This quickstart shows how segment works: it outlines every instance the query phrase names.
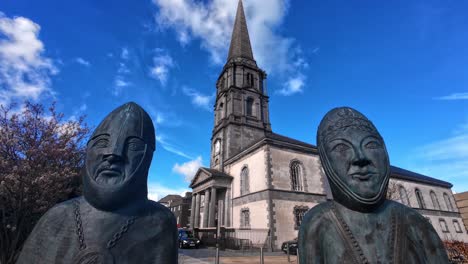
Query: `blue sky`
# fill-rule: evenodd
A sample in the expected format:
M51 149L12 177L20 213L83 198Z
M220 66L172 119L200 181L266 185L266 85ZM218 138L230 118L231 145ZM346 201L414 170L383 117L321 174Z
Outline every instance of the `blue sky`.
M372 120L385 139L392 164L453 183L455 192L468 191L468 15L468 2L440 0L390 1L332 1L244 0L244 4L255 58L260 66L267 71L271 121L274 132L314 144L318 124L325 113L333 107L350 106L362 112ZM156 126L157 148L150 172L150 191L153 198L188 190L188 180L199 165L208 166L216 80L226 59L237 4L237 0L213 0L75 1L47 0L41 1L1 0L0 8L0 103L29 100L46 104L56 100L59 109L69 118L85 114L90 125L95 127L110 110L128 101L136 101L149 112Z

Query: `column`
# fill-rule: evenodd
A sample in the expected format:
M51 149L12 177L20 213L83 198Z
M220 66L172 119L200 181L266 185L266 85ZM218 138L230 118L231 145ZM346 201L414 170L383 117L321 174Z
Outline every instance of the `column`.
M198 195L194 193L192 196L191 208L190 213L191 211L190 218L190 226L192 229L196 226L194 225L195 223L195 211L196 195Z
M213 187L211 189L211 200L209 206L210 206L209 211L209 227L215 227L215 213L217 200L216 193L216 189L217 188Z
M205 190L204 208L203 221L203 226L201 227L205 228L208 227L208 220L209 210L210 192L208 188L207 190Z
M230 226L230 222L231 200L231 190L232 189L228 188L226 190L224 206L224 225L225 227L229 227Z
M196 197L195 212L195 223L194 227L195 227L199 228L200 214L200 201L201 195L199 192Z

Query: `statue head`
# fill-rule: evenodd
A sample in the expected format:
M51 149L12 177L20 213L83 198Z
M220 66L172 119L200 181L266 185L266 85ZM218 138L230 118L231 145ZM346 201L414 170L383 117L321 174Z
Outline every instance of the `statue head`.
M121 208L133 203L147 200L147 177L155 146L155 132L152 121L148 114L136 103L131 102L123 105L114 110L98 125L87 144L85 171L83 178L83 193L86 200L92 205L100 210L109 211Z
M359 112L351 108L345 107L333 109L327 113L320 123L317 135L317 144L322 165L329 181L333 196L335 201L353 210L362 211L371 211L378 207L385 199L388 184L390 175L390 166L387 152L384 141L372 122Z

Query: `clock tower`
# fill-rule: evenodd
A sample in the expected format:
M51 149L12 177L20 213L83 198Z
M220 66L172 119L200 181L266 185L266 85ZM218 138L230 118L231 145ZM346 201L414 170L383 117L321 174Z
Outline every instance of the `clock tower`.
M238 6L227 61L217 81L216 86L217 91L216 96L214 126L211 140L212 142L210 167L223 172L224 162L232 158L237 154L265 137L265 134L271 132L271 127L269 119L269 109L268 104L269 100L265 85L266 73L258 67L254 59L245 16L242 1L240 0Z

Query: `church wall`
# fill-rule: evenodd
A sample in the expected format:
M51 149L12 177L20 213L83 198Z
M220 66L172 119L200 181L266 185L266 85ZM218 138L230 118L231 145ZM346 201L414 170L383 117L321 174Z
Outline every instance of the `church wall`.
M274 205L275 217L276 221L275 225L276 229L275 236L276 234L276 247L279 248L283 242L291 240L297 238L298 234L298 229L295 229L295 223L294 206L306 206L310 209L319 203L302 202L294 201L277 200L273 200Z
M244 205L233 206L232 217L232 226L235 228L241 228L241 209L248 209L250 217L250 229L267 229L268 217L268 208L266 199L259 201L243 204Z
M227 166L225 169L229 175L233 176L232 186L232 190L233 194L232 198L240 197L240 178L241 170L247 165L249 172L249 193L251 193L267 189L266 176L265 151L264 148L259 148L258 150Z
M304 191L311 193L324 194L326 193L324 185L325 176L322 170L319 158L317 155L307 154L277 147L272 146L270 149L272 169L272 184L275 189L292 190L291 176L290 169L290 165L293 160L296 160L300 162L302 166L302 175L306 177L303 183Z
M410 207L420 210L419 212L425 217L429 219L434 228L442 239L453 239L461 241L468 242L468 235L463 225L462 218L449 215L448 214L458 213L458 209L455 202L451 189L427 184L411 182L398 179L390 179L389 189L396 194L392 194L392 198L397 201L404 204L399 194L398 190L399 189L391 186L403 186L407 193L410 203ZM421 210L418 203L415 191L416 188L421 191L426 210ZM430 194L431 190L435 193L441 209L434 207ZM446 192L452 204L454 211L449 210L443 196ZM440 223L440 219L444 219L447 224L449 232L443 232ZM453 220L457 220L461 227L462 231L461 233L456 232Z

